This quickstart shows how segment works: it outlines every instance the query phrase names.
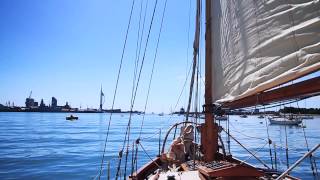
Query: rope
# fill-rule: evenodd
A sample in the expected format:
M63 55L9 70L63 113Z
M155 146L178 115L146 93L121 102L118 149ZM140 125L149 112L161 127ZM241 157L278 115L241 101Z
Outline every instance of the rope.
M130 113L127 127L125 135L124 144L123 142L122 150L122 152L124 148L126 143L129 143L130 139L130 130L131 124L132 112L135 101L138 88L144 63L149 40L150 35L156 9L158 0L156 0L154 7L150 24L146 41L146 46L145 44L144 52L138 76L137 82L135 88L134 94L132 100L131 106L130 109ZM116 176L116 180L118 178L122 159L121 157L119 160ZM126 170L127 162L127 157L126 158L125 164L125 168ZM123 173L126 175L126 172ZM127 154L125 155L127 156Z
M131 8L128 25L127 28L124 42L122 51L120 63L117 76L116 84L113 97L112 106L111 110L112 109L114 108L115 100L117 92L118 85L121 72L123 60L124 55L126 47L128 34L129 32L131 21L132 14L135 1L136 0L133 0L132 3ZM111 111L109 119L108 127L107 128L107 134L105 140L103 153L101 161L100 169L99 174L99 180L100 180L101 175L102 173L104 158L105 156L106 146L108 139L111 122L113 112Z
M139 144L144 152L152 162L158 166L158 168L161 168L161 166L153 160L150 156L146 151L140 142Z
M228 114L227 119L227 123L226 121L227 125L227 130L228 134L227 132L227 136L228 150L230 155L231 153L231 149L230 148L231 146L230 141L231 143L230 138L230 134L229 136L230 132L230 125L229 127L230 123L230 119Z
M200 26L200 20L201 14L200 1L198 0L197 3L196 21L195 33L195 37L193 47L193 61L191 79L189 93L189 97L187 110L186 115L186 120L188 123L188 118L190 110L191 103L193 91L195 74L197 64L197 60L199 49L199 44Z
M140 56L142 45L144 31L145 27L146 13L147 13L148 1L146 1L143 21L141 32L141 37L140 34L140 18L141 18L139 14L139 19L138 36L136 50L136 56L134 74L133 86L132 93L132 98L133 96L134 88L136 80L136 75L138 70L138 66L140 58ZM142 8L142 6L143 0L141 0L141 4L140 7ZM140 35L140 39L139 41L139 37ZM140 14L142 10L142 9L141 9ZM139 48L138 46L139 43ZM138 50L138 54L137 52Z
M315 160L312 155L312 153L309 157L310 161L311 169L314 177L319 176L317 169L317 166ZM303 127L304 126L302 122L302 127L303 132L306 145L307 151L310 151L309 146L306 135L305 129ZM297 106L298 108L299 109L300 109L299 105L297 101ZM299 110L298 110L299 114L300 116L300 110Z
M134 142L132 142L132 154L131 158L132 156L131 167L131 176L133 176L134 170L134 166L135 168L134 163L134 149L135 145L134 147Z
M144 123L145 115L146 110L149 98L149 96L151 88L152 78L153 80L154 69L157 57L158 49L161 35L163 24L164 17L167 4L167 0L166 0L164 5L164 9L163 9L161 21L160 28L157 40L156 48L154 57L152 66L151 75L149 81L148 89L147 94L146 100L145 102L143 117L141 125L139 134L139 138L141 137L142 129Z
M243 133L236 129L234 125L230 122L228 123L236 130L231 130L238 133L244 136L249 138L262 140L266 142L268 142L268 140L262 138L250 136Z
M173 110L175 113L178 104L179 104L181 97L185 89L186 85L188 81L188 78L190 74L192 67L192 66L191 64L187 75L182 88L176 103ZM171 121L171 118L170 119Z
M143 140L150 139L154 137L159 134L159 131L156 131L155 133L149 136L143 138L139 138L137 139Z
M270 167L260 159L243 145L235 138L223 128L222 129L223 131L229 134L230 137L242 147L249 153L254 157L267 168L270 169Z
M256 151L248 158L240 163L240 165L246 162L252 158L253 156L254 158L254 154L255 155L263 149L266 145L267 144L269 143L267 141L265 144Z
M189 0L189 4L188 17L188 24L187 39L187 44L186 59L186 77L190 76L189 75L190 69L188 72L188 67L189 55L189 51L190 37L190 33L191 17L191 0ZM183 92L185 87L184 85ZM185 103L186 102L182 103L185 104Z
M286 124L285 126L285 136L286 150L285 148L286 152L286 160L287 168L289 168L289 159L288 146L287 131Z
M273 160L271 146L272 142L270 138L268 126L267 119L265 112L265 108L264 111L264 115L265 123L267 131L268 142L269 150L270 159L272 167L272 170L274 168L273 165Z
M143 0L141 0L140 6L139 19L138 26L138 30L136 46L136 52L134 74L133 87L136 79L136 76L138 65L140 54L141 47L143 34L144 30L145 20L147 10L148 0L146 3L144 17L143 24L143 28L141 29L141 22L142 13L143 7L142 9L143 4ZM141 33L141 38L140 35L140 28L141 30L142 32Z
M276 143L275 142L273 143L274 147L274 154L275 158L274 156L275 164L275 168L277 171L277 158L276 147Z

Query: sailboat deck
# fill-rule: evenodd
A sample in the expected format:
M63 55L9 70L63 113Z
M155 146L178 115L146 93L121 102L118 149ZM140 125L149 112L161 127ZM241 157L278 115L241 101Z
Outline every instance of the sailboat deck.
M154 179L161 180L167 180L171 178L172 179L177 179L194 180L201 180L201 178L199 176L199 172L197 171L193 171L175 172L171 172L167 171L169 172L162 172L158 174L153 175L148 179L152 180L156 180Z

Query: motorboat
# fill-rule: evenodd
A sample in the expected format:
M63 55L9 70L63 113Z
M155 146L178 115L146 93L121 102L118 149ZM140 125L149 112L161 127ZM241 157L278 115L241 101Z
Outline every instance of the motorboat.
M70 121L74 120L78 120L78 117L77 116L69 115L71 116L67 116L66 119L67 120L72 120Z

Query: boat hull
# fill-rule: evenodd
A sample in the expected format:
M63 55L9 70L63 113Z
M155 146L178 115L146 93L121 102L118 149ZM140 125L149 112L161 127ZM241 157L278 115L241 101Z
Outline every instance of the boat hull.
M78 117L66 117L66 120L70 120L70 121L74 120L78 120Z
M298 125L302 123L302 120L298 119L294 120L286 120L288 119L283 120L282 118L269 118L270 124L285 125Z

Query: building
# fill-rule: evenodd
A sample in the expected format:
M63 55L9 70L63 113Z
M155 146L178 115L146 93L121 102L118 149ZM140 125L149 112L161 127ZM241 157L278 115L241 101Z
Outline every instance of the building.
M71 109L71 107L68 103L67 101L66 104L63 108L67 109Z
M43 99L41 99L40 106L41 108L45 107L45 105Z
M26 98L25 104L27 108L37 107L38 106L38 102L35 102L33 98Z
M53 108L53 109L57 107L57 99L54 97L52 97L51 104L51 108Z

